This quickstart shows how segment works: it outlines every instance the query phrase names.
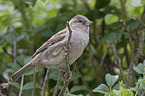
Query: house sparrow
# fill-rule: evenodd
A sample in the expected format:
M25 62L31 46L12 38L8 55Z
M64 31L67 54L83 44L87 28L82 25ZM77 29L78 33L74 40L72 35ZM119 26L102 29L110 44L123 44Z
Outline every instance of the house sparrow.
M68 42L69 34L69 30L67 26L66 28L59 32L54 35L39 48L36 51L33 56L33 59L27 64L20 69L12 75L11 74L10 78L12 81L16 81L24 74L29 70L35 68L35 67L39 67L44 66L48 68L55 68L59 69L60 68L64 68L65 66L65 51L66 43ZM73 63L81 56L89 41L89 25L94 22L90 21L89 21L87 17L80 15L78 15L74 17L69 21L70 30L71 28L72 32L72 33L70 41L69 59L69 64L71 64Z

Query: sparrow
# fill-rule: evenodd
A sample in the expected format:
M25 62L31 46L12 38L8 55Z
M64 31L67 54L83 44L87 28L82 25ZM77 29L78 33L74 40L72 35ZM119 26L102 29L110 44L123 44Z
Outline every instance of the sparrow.
M10 80L12 81L16 81L24 74L28 71L36 67L42 67L44 66L50 69L55 69L53 68L59 69L64 68L66 63L65 59L66 45L68 41L69 35L69 29L67 26L66 28L60 31L54 35L39 48L36 51L32 57L33 57L31 61L24 66L12 75L10 76ZM71 31L72 31L70 41L70 45L69 43L70 48L68 52L69 56L69 64L72 64L81 56L89 41L89 25L91 25L92 21L91 21L86 17L82 15L76 15L76 16L72 18L69 22L69 24Z

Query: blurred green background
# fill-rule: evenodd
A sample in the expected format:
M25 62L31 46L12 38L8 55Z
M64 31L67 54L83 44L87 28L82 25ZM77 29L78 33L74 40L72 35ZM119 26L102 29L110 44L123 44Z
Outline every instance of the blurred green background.
M97 93L90 92L87 90L91 89L91 90L98 86L99 84L104 83L104 77L106 73L115 74L120 74L120 80L124 80L123 82L128 86L134 86L134 83L139 75L135 73L132 69L132 67L145 59L145 48L144 42L145 34L145 0L0 0L0 64L0 83L6 83L10 75L11 75L28 62L30 61L32 55L35 51L38 48L54 34L59 31L66 27L66 22L76 15L80 14L85 16L95 23L93 23L90 28L90 41L85 51L81 57L76 61L76 67L72 68L75 70L67 92L70 92L72 94L81 94L85 96L93 96L91 95L98 96L100 95ZM26 74L24 81L23 96L31 96L33 85L33 71L31 71ZM49 91L47 90L46 94L50 96L53 94L57 80L59 72L58 70L51 70L49 84ZM42 91L41 90L45 76L46 72L46 68L39 68L37 75L37 86L36 96L40 96ZM14 92L16 96L18 95L20 86L20 79L17 83L13 83L14 88ZM128 79L128 69L131 73ZM106 40L111 44L110 48ZM112 49L115 48L117 55ZM63 85L63 80L60 88L60 90Z

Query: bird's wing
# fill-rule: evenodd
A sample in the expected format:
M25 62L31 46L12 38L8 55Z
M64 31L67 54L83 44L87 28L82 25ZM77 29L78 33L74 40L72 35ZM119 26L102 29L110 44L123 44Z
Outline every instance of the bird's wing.
M60 41L65 38L66 29L65 29L61 31L52 36L49 40L44 43L41 47L37 49L35 53L34 53L32 57L36 56L36 53L37 55L40 51L41 52L46 49L50 46Z

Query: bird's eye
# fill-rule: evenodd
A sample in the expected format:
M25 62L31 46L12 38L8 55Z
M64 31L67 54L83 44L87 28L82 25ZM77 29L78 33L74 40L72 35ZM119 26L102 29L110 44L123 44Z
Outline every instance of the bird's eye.
M80 20L79 20L80 23L84 21Z

